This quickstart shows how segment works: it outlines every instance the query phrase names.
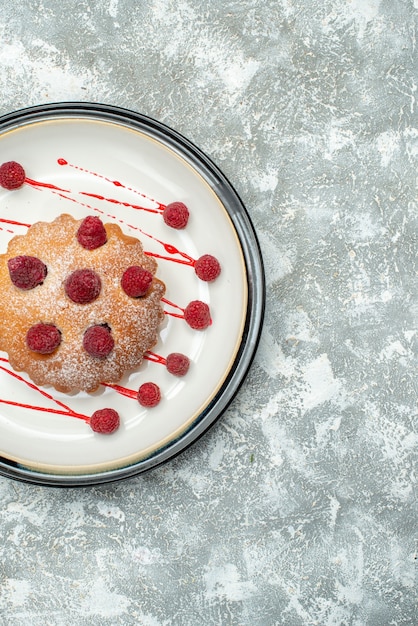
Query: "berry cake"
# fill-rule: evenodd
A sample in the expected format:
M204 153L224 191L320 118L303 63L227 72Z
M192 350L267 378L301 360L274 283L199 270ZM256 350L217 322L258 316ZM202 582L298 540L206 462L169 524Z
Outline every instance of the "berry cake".
M15 237L10 241L6 254L0 255L0 350L7 352L11 366L16 370L26 372L36 385L51 385L60 392L95 391L101 383L116 383L127 373L139 367L146 352L157 343L159 327L164 318L161 300L165 292L165 284L155 276L157 265L155 260L144 254L141 242L137 239L124 234L117 224L103 224L99 218L91 216L79 221L63 213L51 223L39 222L30 227L25 235Z

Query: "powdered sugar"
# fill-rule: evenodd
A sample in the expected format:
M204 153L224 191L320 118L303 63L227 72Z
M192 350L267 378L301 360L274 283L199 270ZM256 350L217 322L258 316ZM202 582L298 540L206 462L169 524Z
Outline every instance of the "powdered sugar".
M106 224L108 239L106 245L94 250L86 250L79 245L75 236L80 222L68 215L62 215L51 223L39 222L33 225L24 236L16 236L9 244L7 254L0 257L0 283L4 296L0 308L4 322L0 334L0 348L7 351L13 369L26 371L37 385L51 384L61 391L81 390L92 391L102 382L117 382L125 372L135 369L140 365L145 352L157 342L157 331L163 317L160 300L165 290L163 283L155 278L146 296L134 299L126 295L120 287L120 279L125 269L132 265L140 265L155 275L157 263L143 253L141 243L136 239L125 236L116 224ZM7 269L7 259L18 254L33 254L42 259L48 270L44 284L26 292L16 289L11 283ZM74 270L84 268L92 269L100 276L102 283L100 295L94 302L87 304L75 304L65 295L64 281ZM25 341L26 329L39 322L55 324L62 334L61 346L52 355L39 355L28 350ZM98 359L89 355L83 348L83 335L88 327L106 323L111 329L115 345L114 349L106 359Z

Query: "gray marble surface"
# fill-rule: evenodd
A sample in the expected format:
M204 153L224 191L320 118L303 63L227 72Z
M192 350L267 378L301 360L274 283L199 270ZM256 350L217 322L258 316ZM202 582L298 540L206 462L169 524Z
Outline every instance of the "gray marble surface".
M0 114L35 104L67 100L104 102L130 108L163 121L192 140L218 164L238 190L257 230L265 259L267 287L266 319L259 350L244 386L224 416L202 440L171 463L148 474L118 484L74 490L43 488L0 479L0 623L5 626L198 626L203 625L260 626L412 626L418 623L417 592L418 552L416 464L417 456L417 201L418 115L417 0L145 0L72 1L20 0L0 5Z

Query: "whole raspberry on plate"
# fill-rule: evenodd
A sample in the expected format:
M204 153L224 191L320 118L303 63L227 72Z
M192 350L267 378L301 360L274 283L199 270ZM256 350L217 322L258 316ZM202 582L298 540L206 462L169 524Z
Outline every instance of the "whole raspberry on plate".
M195 261L195 272L198 277L203 281L210 282L216 279L219 275L221 271L221 267L219 261L213 256L209 254L205 254Z
M83 346L87 353L96 358L106 358L114 348L114 341L109 327L106 325L95 325L88 328L84 334L83 341Z
M174 375L180 377L186 375L189 369L190 365L190 359L185 355L181 353L170 353L166 359L166 367L169 372Z
M104 226L100 218L96 216L88 216L82 222L77 232L77 239L81 246L88 250L92 250L100 247L106 243L107 239L107 234Z
M121 285L127 295L133 298L137 298L145 295L147 292L153 280L153 276L151 272L139 266L131 266L125 270L122 276Z
M61 333L55 325L51 324L38 323L34 325L27 331L26 338L26 343L29 349L40 354L50 354L61 344Z
M101 289L101 279L93 270L87 269L79 269L81 270L76 270L65 280L65 291L68 297L74 302L80 304L86 304L91 302L97 298Z
M140 386L138 391L137 398L140 405L144 407L150 408L154 407L158 405L161 399L161 392L159 387L154 383L150 382L146 382Z
M166 206L163 212L163 218L165 223L169 226L175 229L184 229L188 223L189 215L189 211L187 207L184 203L180 202L173 202Z
M9 190L17 189L22 186L25 180L26 176L24 168L20 164L15 161L4 162L0 167L0 186Z
M184 318L188 325L195 330L203 330L209 326L212 323L209 306L205 303L198 300L194 300L189 303L186 308L184 312Z
M9 259L7 263L11 282L20 289L25 290L30 290L43 283L47 274L47 267L41 260L36 257L21 255Z
M93 431L102 434L110 434L114 432L119 428L120 422L120 417L117 411L113 409L109 408L103 408L105 409L100 409L94 412L91 417L89 423Z

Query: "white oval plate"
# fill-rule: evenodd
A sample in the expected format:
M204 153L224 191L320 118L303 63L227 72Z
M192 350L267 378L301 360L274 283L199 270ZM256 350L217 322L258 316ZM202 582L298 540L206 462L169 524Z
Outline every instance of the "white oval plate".
M103 386L96 393L60 394L52 388L34 386L26 374L13 372L4 353L0 353L0 474L38 484L75 486L113 481L140 473L172 458L196 440L219 417L234 396L246 374L258 342L264 310L264 280L261 256L254 230L243 205L227 180L210 160L182 136L158 122L128 110L87 103L60 103L22 110L0 118L0 163L14 159L23 165L28 181L17 191L0 190L0 253L6 252L8 241L16 234L25 234L28 223L51 221L61 213L69 213L78 219L91 214L100 215L105 222L118 222L125 233L141 239L145 250L156 257L159 265L157 275L166 285L165 321L153 353L163 358L172 352L182 352L191 358L191 368L184 378L173 377L158 360L146 360L138 371L124 378L117 389ZM120 430L108 436L94 433L84 420L75 418L72 413L88 416L103 406L115 408L121 416ZM210 306L213 323L205 331L194 331L178 316L189 302L198 298ZM190 209L190 220L185 230L174 230L165 224L160 213L151 210L174 201L183 201ZM222 273L212 284L198 280L191 261L208 252L221 261ZM143 409L132 395L146 381L156 382L162 390L162 402L152 409Z

